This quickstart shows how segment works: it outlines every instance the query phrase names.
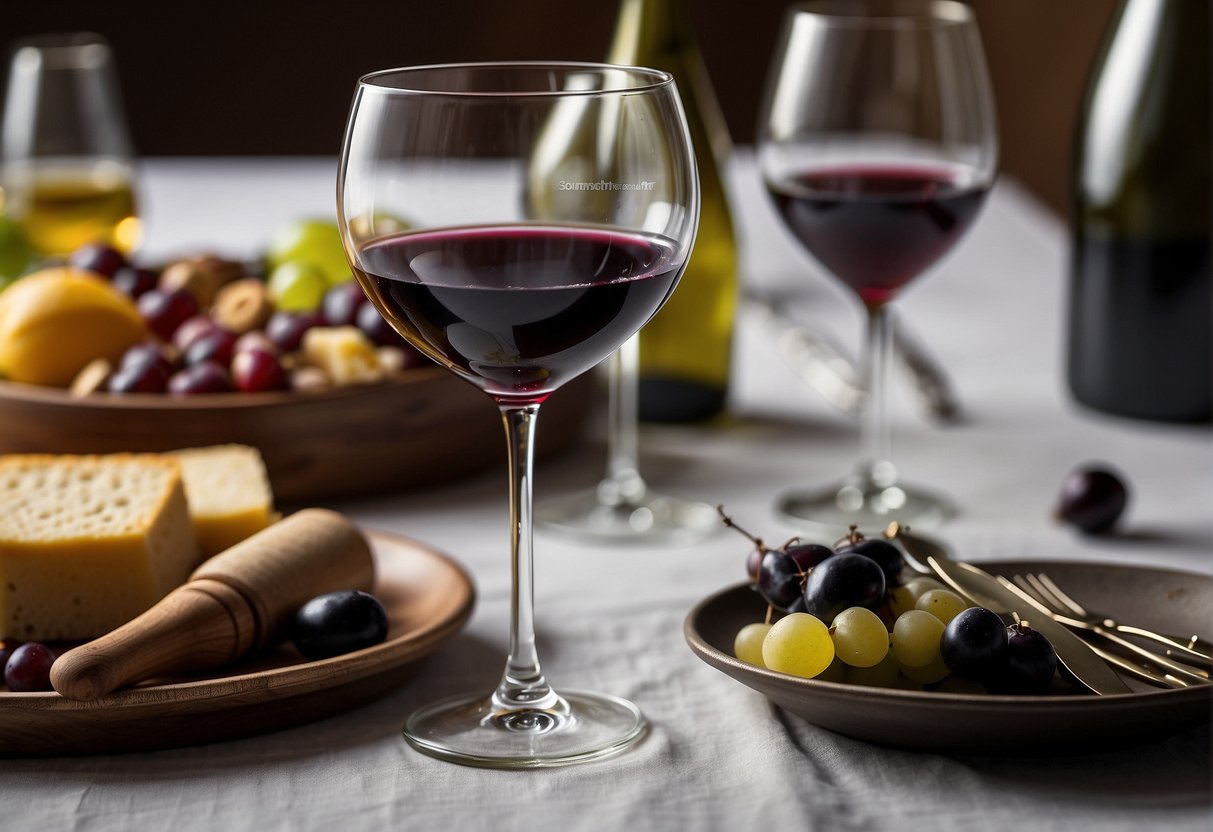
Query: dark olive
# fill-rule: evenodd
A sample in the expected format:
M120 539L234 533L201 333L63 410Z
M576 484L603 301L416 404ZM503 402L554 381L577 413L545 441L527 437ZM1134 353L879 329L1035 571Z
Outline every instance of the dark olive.
M369 647L385 640L388 628L387 614L382 604L373 596L365 592L354 590L343 590L319 596L305 603L296 613L291 630L291 639L299 652L309 659L322 659Z

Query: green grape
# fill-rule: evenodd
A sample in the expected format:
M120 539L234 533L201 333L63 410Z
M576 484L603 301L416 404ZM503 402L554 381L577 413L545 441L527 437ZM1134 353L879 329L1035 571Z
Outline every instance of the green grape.
M845 681L845 677L846 665L836 655L828 667L814 678L817 680L840 683Z
M891 605L894 615L900 616L904 612L914 609L918 599L927 592L938 589L947 589L944 585L932 578L926 577L919 577L911 580L899 587L895 588L891 594Z
M277 266L270 275L267 287L270 298L278 309L289 311L312 311L318 308L328 288L328 284L323 274L317 269L305 263L290 261Z
M848 666L846 670L845 681L850 684L865 686L888 688L895 686L898 676L899 666L893 653L890 649L881 661L871 667L860 667Z
M957 615L970 605L963 598L954 592L946 589L933 589L919 597L915 605L916 609L928 612L936 617L946 626Z
M748 663L761 667L765 667L762 653L764 640L772 625L763 623L754 623L745 626L738 632L734 642L734 653L737 658Z
M33 262L34 252L22 228L15 220L0 214L0 280L3 287L26 272ZM0 203L4 194L0 191Z
M763 642L762 655L765 666L769 669L807 678L815 677L827 668L834 658L834 648L828 629L825 624L815 617L806 613L793 613L781 619L772 626Z
M898 661L902 666L923 667L940 658L939 645L945 626L939 619L927 612L920 610L910 610L899 616L894 625L892 633L892 649Z
M882 661L889 652L890 637L887 629L877 614L868 609L860 607L851 607L840 612L834 619L832 629L832 637L836 654L843 662L855 667L871 667Z
M901 664L900 671L907 677L922 684L929 684L941 681L949 675L950 671L937 652L935 658L924 666L913 666Z
M293 262L309 264L321 272L328 285L336 285L351 279L352 275L345 253L338 227L334 221L321 219L301 219L281 228L275 235L266 253L267 265L272 271L284 263Z

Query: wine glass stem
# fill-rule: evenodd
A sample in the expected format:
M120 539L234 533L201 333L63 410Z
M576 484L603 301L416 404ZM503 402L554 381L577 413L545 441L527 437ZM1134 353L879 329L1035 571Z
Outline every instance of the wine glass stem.
M606 476L598 488L600 502L613 506L637 502L643 497L646 487L638 471L638 403L639 335L633 335L610 356L608 367L608 455Z
M549 709L561 701L545 680L540 666L535 640L533 582L533 444L539 404L514 406L503 404L500 408L507 437L510 477L509 501L512 578L512 597L509 654L504 674L492 698L495 710Z
M888 378L892 355L892 329L894 322L887 304L867 305L867 339L863 373L863 387L866 392L866 405L861 426L861 457L856 473L866 486L890 486L896 481L896 472L891 460L891 435L888 393Z

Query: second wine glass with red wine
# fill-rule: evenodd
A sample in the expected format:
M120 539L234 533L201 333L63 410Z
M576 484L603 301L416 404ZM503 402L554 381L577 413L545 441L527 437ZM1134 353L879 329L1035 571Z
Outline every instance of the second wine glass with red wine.
M837 532L854 523L865 529L879 528L893 520L922 527L938 524L954 510L946 497L903 484L892 462L887 385L892 343L889 305L905 287L951 249L974 221L995 178L998 152L994 105L973 10L950 0L823 0L792 7L786 16L782 44L770 74L759 145L760 164L765 183L784 222L804 248L862 302L868 322L864 362L865 411L861 434L862 456L843 481L783 497L779 509L790 518Z
M670 296L689 258L698 221L698 179L688 130L672 77L659 71L590 64L510 63L418 67L378 72L361 79L348 123L338 183L338 215L347 252L359 282L380 313L414 346L493 398L502 416L508 446L512 593L509 655L497 689L439 702L409 716L403 734L417 750L454 762L500 768L550 766L593 759L628 747L643 734L646 722L634 704L609 694L554 689L545 678L536 650L532 584L532 465L535 427L541 404L559 387L602 361L644 325ZM569 118L592 122L598 140L582 148L579 170L590 170L594 160L611 159L612 181L568 179L547 184L568 206L540 220L526 207L538 197L528 177L541 140Z

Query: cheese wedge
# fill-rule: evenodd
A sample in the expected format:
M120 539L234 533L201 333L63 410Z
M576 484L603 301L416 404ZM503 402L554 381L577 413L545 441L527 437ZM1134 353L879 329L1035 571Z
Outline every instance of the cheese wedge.
M151 453L101 456L12 455L0 457L0 632L24 640L75 640L95 638L137 616L187 579L201 559L185 496L179 462Z
M221 552L270 525L276 517L267 472L260 453L253 447L231 444L226 445L178 450L168 455L180 462L188 505L203 554L209 557Z

